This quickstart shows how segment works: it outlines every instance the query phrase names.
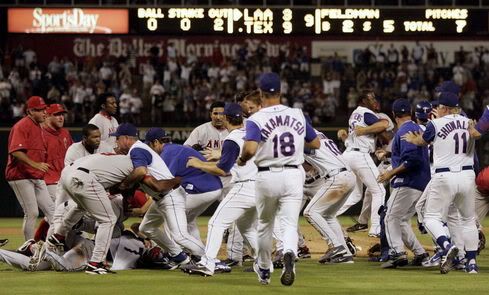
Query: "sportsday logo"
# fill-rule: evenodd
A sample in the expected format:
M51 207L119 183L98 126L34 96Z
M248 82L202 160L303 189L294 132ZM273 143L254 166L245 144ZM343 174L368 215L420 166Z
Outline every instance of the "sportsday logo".
M128 29L128 12L124 9L83 9L79 8L65 9L51 9L35 8L33 9L9 9L8 16L9 32L14 33L69 33L92 34L96 33L101 34L127 33Z

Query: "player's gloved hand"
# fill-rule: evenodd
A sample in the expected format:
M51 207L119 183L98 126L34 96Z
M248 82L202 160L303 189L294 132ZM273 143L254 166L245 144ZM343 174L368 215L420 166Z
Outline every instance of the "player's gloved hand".
M35 169L39 170L43 172L47 172L49 170L50 166L49 164L42 162L33 162L31 166Z
M418 228L421 234L427 234L427 231L423 223L418 220L417 221Z

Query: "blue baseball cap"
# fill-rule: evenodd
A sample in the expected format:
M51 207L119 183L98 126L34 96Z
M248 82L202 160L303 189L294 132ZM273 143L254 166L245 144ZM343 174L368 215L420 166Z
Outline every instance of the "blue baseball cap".
M241 107L238 103L226 103L223 114L227 116L236 117L242 117L243 113L243 111Z
M122 136L127 136L138 137L138 131L136 127L133 124L129 123L124 123L120 125L119 125L116 131L116 132L108 134L110 135L108 136L113 136L117 137Z
M438 107L439 103L439 102L438 98L437 100L432 100L431 102L432 108L434 108Z
M459 107L459 100L457 95L453 93L449 92L442 92L439 97L438 100L440 105L443 105L449 107Z
M155 140L161 139L164 138L169 137L166 133L164 129L156 127L153 127L147 130L145 137L145 143L149 143Z
M460 86L459 86L455 83L452 81L445 81L435 88L435 92L449 92L454 94L458 96L460 93Z
M395 113L403 114L407 113L411 113L411 106L410 102L406 99L401 98L395 100L392 106L392 111Z
M415 111L415 115L417 119L426 120L428 119L428 117L432 110L432 105L429 101L425 100L420 102L416 105Z
M265 92L272 93L276 93L280 92L281 86L280 76L275 73L271 72L269 73L265 73L260 76L259 81L259 89Z

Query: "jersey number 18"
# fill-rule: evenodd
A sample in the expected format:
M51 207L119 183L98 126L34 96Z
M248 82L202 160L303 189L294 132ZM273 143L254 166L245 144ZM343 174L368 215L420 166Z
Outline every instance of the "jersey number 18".
M274 158L278 158L279 156L279 151L284 156L292 156L295 152L294 137L290 132L286 132L279 136L277 135L276 134L273 138L273 146Z

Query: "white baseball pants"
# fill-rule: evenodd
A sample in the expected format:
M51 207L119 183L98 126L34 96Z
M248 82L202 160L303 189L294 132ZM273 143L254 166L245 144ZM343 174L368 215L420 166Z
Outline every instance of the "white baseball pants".
M25 240L34 239L35 226L39 213L39 207L51 225L54 210L54 203L50 196L45 183L44 180L38 179L25 179L21 180L7 181L13 190L24 212L23 231Z
M222 190L218 190L199 194L186 194L186 198L185 202L187 219L188 232L196 239L201 240L200 233L197 223L197 217L204 213L207 208L220 198Z

